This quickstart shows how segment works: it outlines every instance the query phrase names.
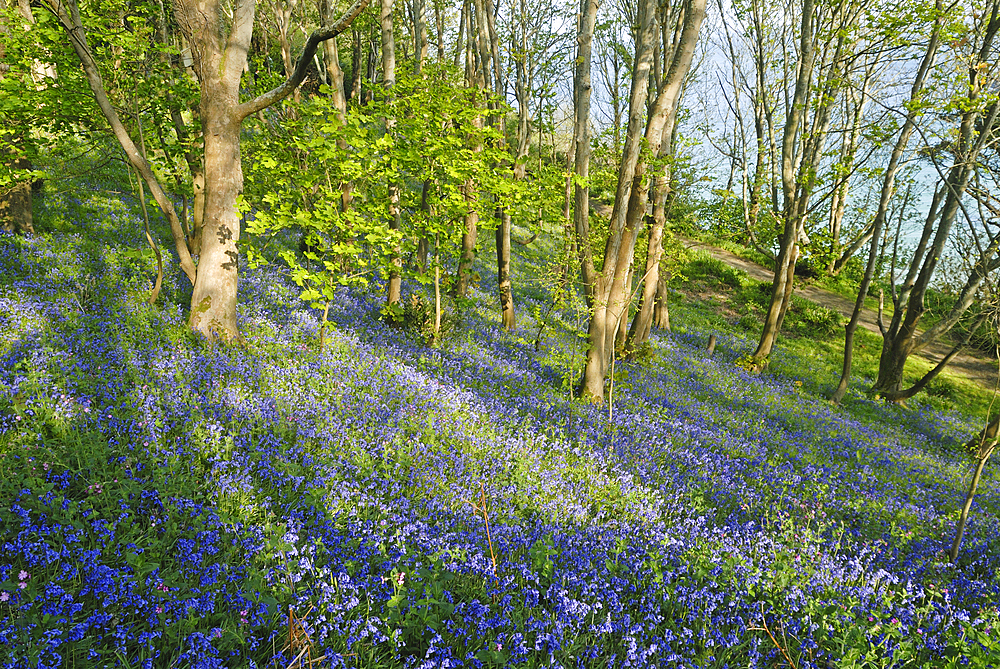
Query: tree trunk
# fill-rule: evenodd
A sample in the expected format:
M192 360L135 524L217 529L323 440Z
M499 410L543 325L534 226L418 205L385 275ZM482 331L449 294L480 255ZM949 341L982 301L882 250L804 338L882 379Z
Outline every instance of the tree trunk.
M419 76L422 72L424 64L428 54L428 38L426 8L426 0L414 0L413 3L415 27L414 25L415 47L415 66L414 70L415 74Z
M356 28L352 30L351 69L351 74L350 85L344 87L349 101L360 100L362 63L363 57L362 48L364 39L360 30Z
M391 100L393 87L395 83L395 48L393 18L393 0L381 0L380 13L383 84L386 89L387 100ZM390 260L389 277L387 286L386 303L390 305L398 304L401 297L401 272L402 268L401 247L401 240L397 238ZM391 175L388 187L388 206L389 228L401 235L402 221L399 203L400 199L400 187ZM389 136L395 133L396 119L389 115L385 120L385 131Z
M590 341L582 395L596 401L603 401L603 388L608 363L620 325L627 316L632 297L629 284L639 223L644 219L647 206L649 185L645 178L645 161L640 155L640 146L645 142L650 153L659 156L663 148L672 144L673 125L684 81L690 66L705 10L705 0L687 0L684 4L683 20L673 50L671 62L648 116L643 139L639 135L643 115L647 112L645 102L657 31L656 5L643 3L640 8L640 25L630 101L629 121L619 173L618 187L610 223L602 273L597 277L590 326L587 333ZM669 176L665 173L665 181L660 182L660 193L665 199Z
M829 230L831 239L830 256L827 265L827 273L832 275L835 269L842 249L841 236L842 226L847 207L852 172L857 151L861 128L861 120L868 98L868 92L873 66L869 65L866 69L866 73L860 93L848 88L848 105L853 104L853 113L850 131L843 138L840 161L834 177L841 180L832 194L831 201Z
M845 345L841 378L830 400L838 404L844 397L851 374L853 358L853 341L868 290L874 275L877 260L878 248L891 199L895 190L895 178L905 151L915 126L916 106L908 106L906 120L898 136L884 174L879 203L872 228L872 240L864 276L858 289L858 294L852 315L845 332ZM940 17L935 23L926 49L910 92L910 103L916 103L921 96L924 83L935 59L941 22ZM910 191L907 189L907 196L901 209L905 210Z
M752 357L754 367L760 370L766 365L766 361L776 341L782 320L787 309L786 299L790 297L798 242L803 222L797 197L799 189L797 178L796 143L800 127L803 123L806 112L806 99L811 87L816 44L814 36L814 0L804 0L801 20L798 70L792 102L788 108L782 142L781 166L784 228L776 261L770 301L759 343Z
M426 233L418 239L416 254L416 266L418 271L422 273L428 269L428 258L430 245L430 241ZM431 179L425 179L422 185L421 194L420 209L423 213L426 221L430 219L430 206L428 198L431 185Z
M477 208L478 197L474 182L470 180L463 185L464 196L469 206L469 210L465 217L465 228L463 232L461 248L455 287L455 295L459 298L466 298L472 281L472 265L475 259L478 231L478 224L479 216Z
M10 189L5 193L0 194L0 230L25 235L34 235L33 221L32 192L30 179L14 183ZM27 158L21 157L14 160L11 168L15 170L31 170L31 165Z
M513 297L511 275L511 216L509 210L501 204L496 210L495 214L498 221L495 238L498 272L498 294L501 311L501 322L505 330L512 331L517 323ZM499 37L495 27L493 0L485 0L484 6L490 54L493 65L494 93L499 97L505 94L504 70L500 58ZM522 106L522 101L526 100L526 95L518 93L518 125L514 163L511 167L510 177L518 181L524 174L523 165L518 166L518 161L523 158L520 152L523 146L526 156L527 150L527 112L526 103ZM492 123L498 130L501 138L506 136L504 114L492 114ZM522 75L518 75L516 90L520 89ZM476 2L477 12L480 5Z
M982 251L949 313L925 332L918 334L918 325L925 309L925 295L950 237L951 228L961 207L961 202L976 166L979 154L993 133L977 131L979 127L994 128L1000 108L996 100L984 108L979 102L984 92L983 88L992 76L988 62L980 60L983 54L989 54L1000 24L995 18L1000 2L992 0L986 14L995 17L990 22L983 22L984 30L978 43L975 56L968 61L969 80L955 143L955 161L944 180L946 194L939 215L935 206L942 196L940 191L936 194L918 250L911 261L906 282L898 296L894 294L895 309L891 325L884 335L878 376L872 388L873 392L892 397L900 392L903 370L909 355L920 350L952 328L971 304L981 283L998 265L996 254L1000 240L995 235L988 247ZM930 246L925 254L922 247L936 215L937 224Z
M562 213L563 223L563 251L564 255L562 272L563 286L568 285L571 281L570 277L576 264L577 250L577 239L572 210L574 193L573 188L574 160L576 151L574 134L565 155L565 168L564 193Z
M129 161L145 181L158 205L170 224L179 258L179 265L193 285L196 278L196 270L190 255L183 229L170 200L158 182L150 167L129 135L116 111L107 96L101 76L99 67L88 44L77 4L73 2L66 3L54 2L48 6L67 33L84 70L90 88L100 109L111 127L113 133L125 152Z
M659 275L659 263L662 256L662 241L666 220L667 202L670 195L671 180L670 161L666 160L674 151L674 131L683 84L689 70L701 24L705 16L706 4L704 0L683 3L682 23L674 30L679 35L675 41L664 81L650 111L646 134L648 146L664 163L660 173L653 177L653 215L649 222L649 233L646 263L643 279L643 292L638 310L633 320L625 346L626 352L632 351L648 339L654 320L665 329L669 329L669 319L665 298L661 301L656 298L662 287L666 288Z
M661 276L657 284L656 298L656 302L654 310L653 325L658 329L670 331L670 325L668 303L669 292L666 279Z
M665 188L660 182L666 178L661 175L656 177L654 188L654 214L648 221L648 232L646 266L643 280L643 291L641 295L638 310L632 321L625 346L626 352L630 354L648 339L653 323L657 296L661 283L659 266L662 255L662 239L665 226L665 207L660 195Z
M994 451L998 441L997 434L1000 427L1000 414L997 414L977 437L966 444L966 449L977 451L976 465L965 500L961 509L959 521L956 528L956 532L949 555L950 561L954 564L957 560L968 518L975 495L986 463Z
M577 246L581 264L581 275L589 308L594 309L595 271L590 237L589 216L590 113L592 84L592 42L595 28L597 9L597 0L580 0L580 13L578 21L576 68L574 74L574 135L573 144L575 148L574 169L574 224Z
M240 130L243 119L285 98L298 87L319 43L342 32L365 7L368 0L357 0L338 21L312 33L292 75L276 88L246 103L239 102L240 81L245 67L253 29L255 6L253 2L238 2L224 22L230 29L223 42L223 13L220 3L195 0L176 0L175 13L189 43L200 88L200 110L205 143L205 205L202 250L197 269L193 265L183 228L169 199L121 122L105 91L98 66L88 45L77 4L73 1L47 0L49 8L62 24L80 60L95 98L129 160L142 177L170 224L181 266L193 284L190 320L191 327L210 339L236 340L240 339L236 309L240 223L235 203L243 185L240 154Z
M618 175L618 183L610 221L602 270L595 278L594 295L588 332L589 346L581 396L595 402L603 402L605 380L616 333L621 318L624 286L630 264L637 224L635 212L645 207L643 172L638 169L643 138L642 131L653 51L653 41L656 35L656 5L650 0L645 0L639 5L640 22L631 84L628 127ZM641 204L633 204L632 200L643 199Z
M498 270L498 289L501 311L502 327L508 331L515 329L516 321L512 290L510 267L511 239L511 217L508 211L501 209L497 211L499 224L495 233L495 239L497 248Z
M337 110L337 118L342 124L346 118L348 97L345 88L344 72L341 67L340 62L338 38L334 37L323 43L327 82L330 89L330 98ZM350 208L353 197L353 183L344 181L341 185L341 211L345 212ZM321 14L324 24L332 23L335 19L334 8L329 0L321 0ZM342 137L338 137L337 141L338 147L343 150L347 150L347 141Z
M475 3L467 3L466 76L466 83L471 92L471 104L475 106L479 104L479 92L487 88L486 79L489 75L488 66L490 56L486 41L486 28L483 16L485 12L482 0L476 0ZM463 185L463 194L470 209L465 217L465 224L455 286L455 293L457 298L466 298L472 281L472 266L476 256L479 216L478 205L479 195L474 179L469 179ZM480 116L473 120L475 128L482 128L484 123ZM482 146L475 146L474 151L482 151Z
M236 311L239 252L237 247L240 233L240 216L236 209L238 196L242 192L243 182L240 155L240 121L233 118L232 109L225 102L223 81L210 82L203 78L201 111L205 132L205 147L206 183L201 255L191 303L190 326L207 338L228 341L240 338Z
M376 32L373 30L368 39L368 47L366 63L366 76L361 82L362 93L361 98L362 104L368 104L373 100L374 94L372 87L375 81L377 70L377 63L379 55L379 46L382 34L380 30Z
M443 0L432 0L434 8L435 17L436 35L437 59L439 64L443 64L445 60L445 49L444 36L445 26L444 11L442 7Z

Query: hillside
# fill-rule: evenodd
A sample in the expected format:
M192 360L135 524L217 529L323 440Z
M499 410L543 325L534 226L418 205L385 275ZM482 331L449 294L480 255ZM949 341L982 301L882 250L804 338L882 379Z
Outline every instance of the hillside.
M996 385L998 368L996 360L990 360L972 347L968 347L953 358L946 369L950 372L977 382L990 390ZM687 249L703 252L746 274L754 280L771 283L774 272L751 260L746 259L726 250L702 241L687 239L682 242ZM840 314L845 320L849 320L856 302L819 286L805 283L796 287L796 294L809 301ZM915 356L933 364L940 362L950 351L954 344L950 341L934 342ZM878 336L877 312L867 308L862 311L859 326Z
M187 331L183 277L170 262L160 306L146 305L153 260L139 253L141 225L133 202L97 196L47 198L38 217L53 231L28 240L0 234L0 646L4 667L111 666L202 667L307 666L386 667L525 666L602 667L997 667L1000 476L988 466L958 565L946 557L970 465L959 445L982 426L982 415L965 415L939 398L916 398L903 408L868 400L857 385L839 409L821 397L832 382L823 348L789 336L764 375L749 375L736 363L754 343L708 295L700 302L689 283L675 283L674 333L658 332L642 361L617 365L611 407L584 405L570 396L582 359L580 305L550 310L547 249L541 242L523 248L513 271L520 326L511 334L499 328L492 271L484 263L473 306L461 313L441 347L432 350L380 320L378 290L338 292L327 349L317 348L318 319L276 265L246 270L239 283L243 346L212 346ZM714 358L703 351L710 332L721 338Z

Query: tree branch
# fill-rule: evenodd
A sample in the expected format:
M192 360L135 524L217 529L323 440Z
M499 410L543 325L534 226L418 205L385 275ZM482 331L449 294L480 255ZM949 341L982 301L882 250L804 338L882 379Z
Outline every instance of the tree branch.
M131 164L148 186L155 200L168 220L173 235L181 269L194 285L197 271L191 257L186 238L172 202L161 187L152 169L135 144L107 96L98 65L89 46L80 15L78 6L74 0L68 0L65 4L60 0L48 0L43 4L58 20L67 34L80 61L94 97Z
M968 344L976 330L985 322L988 312L983 312L961 340L957 343L939 363L908 389L892 392L887 392L882 395L886 401L895 402L913 397L941 372L962 349Z
M236 110L236 119L241 121L248 116L279 102L292 93L304 79L306 71L319 44L340 34L350 26L353 21L367 6L370 0L355 0L354 4L336 21L331 25L317 29L309 37L292 74L282 84L252 100L239 105Z

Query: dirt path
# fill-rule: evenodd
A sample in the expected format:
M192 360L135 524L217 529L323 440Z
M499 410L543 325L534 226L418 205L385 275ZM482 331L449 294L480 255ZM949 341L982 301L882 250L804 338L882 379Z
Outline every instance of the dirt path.
M962 375L992 389L997 381L997 366L996 361L963 352L956 356L945 370ZM681 239L686 248L703 251L733 267L742 270L749 276L759 281L771 282L773 278L772 271L756 263L739 257L728 251L696 240ZM797 283L795 290L796 294L815 303L840 313L846 318L850 318L854 307L854 302L832 292L807 284ZM938 363L951 349L950 345L935 342L916 355L934 364ZM879 334L875 312L866 308L862 313L860 325L875 334Z

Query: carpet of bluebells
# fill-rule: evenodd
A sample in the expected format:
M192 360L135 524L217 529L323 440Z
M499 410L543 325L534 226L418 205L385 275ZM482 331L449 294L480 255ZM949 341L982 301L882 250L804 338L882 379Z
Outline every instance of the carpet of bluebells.
M808 361L776 353L770 373L754 377L735 364L753 345L735 333L723 334L714 358L704 355L705 332L659 333L641 363L617 365L612 411L572 400L573 373L582 362L578 314L548 310L551 299L540 279L544 258L522 258L517 276L520 329L508 334L499 327L489 268L483 265L481 291L440 348L428 349L406 332L382 323L377 291L338 293L326 350L317 350L318 319L277 265L243 271L239 289L243 346L211 346L185 328L186 283L171 262L159 306L145 304L154 265L140 243L141 226L129 201L51 195L39 202L39 220L52 231L29 240L0 235L0 667L263 667L314 666L353 667L1000 667L997 566L1000 561L1000 479L988 467L957 566L945 559L971 464L960 447L982 420L928 409L918 401L901 408L867 400L858 388L839 409L820 399L835 379L813 379Z

